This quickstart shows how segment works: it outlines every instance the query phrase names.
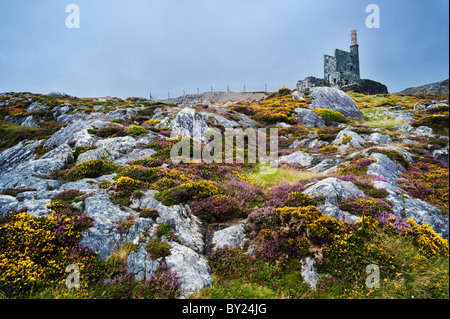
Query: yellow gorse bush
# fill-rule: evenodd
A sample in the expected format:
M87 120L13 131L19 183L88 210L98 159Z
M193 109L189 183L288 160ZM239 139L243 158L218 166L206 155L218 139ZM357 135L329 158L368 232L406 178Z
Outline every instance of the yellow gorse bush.
M140 183L140 182L131 178L124 176L120 177L119 177L116 182L116 189L119 191L131 191L135 190L139 187Z
M448 240L443 239L441 236L437 235L435 231L427 224L422 225L418 224L411 218L407 222L411 225L411 229L406 228L405 232L407 236L412 236L414 240L418 246L420 251L425 255L430 256L440 256L449 257L449 251Z
M29 293L45 287L63 285L66 277L65 268L70 264L76 264L80 269L81 284L85 286L91 276L97 276L102 268L101 263L92 253L88 253L77 247L76 243L81 236L81 231L73 224L81 220L83 216L74 216L70 217L53 213L48 217L35 217L25 212L21 212L11 216L8 221L0 225L0 291L8 295L14 296ZM83 272L89 264L89 272Z

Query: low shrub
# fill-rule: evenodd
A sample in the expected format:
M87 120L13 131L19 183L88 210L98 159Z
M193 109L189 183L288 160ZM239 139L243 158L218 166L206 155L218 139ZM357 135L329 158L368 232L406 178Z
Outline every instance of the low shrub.
M327 154L335 154L337 151L338 147L333 145L327 145L322 147L318 150L320 151Z
M276 212L274 208L269 206L263 206L248 215L248 220L244 227L245 232L249 235L250 238L255 238L259 233L263 229L276 229L281 226L281 220L280 215Z
M141 159L133 161L131 164L132 166L139 165L149 168L156 167L158 167L162 165L164 161L162 159L158 158L149 157L147 158Z
M114 228L118 230L119 234L123 235L127 235L129 232L130 228L136 224L136 218L132 215L130 215L125 218L117 221L114 221Z
M359 175L363 175L367 173L367 170L370 165L377 162L377 160L373 158L354 158L352 162L350 164L343 166L338 169L339 174L344 175L354 174Z
M70 264L76 264L80 269L80 282L83 288L89 284L97 284L105 269L105 264L90 250L77 245L82 233L88 230L93 224L93 220L85 214L69 216L59 213L53 213L48 217L35 217L25 212L10 216L9 221L0 225L0 291L8 297L18 297L50 287L57 285L63 285L67 276L65 272L65 267Z
M227 182L224 186L224 192L228 195L234 198L239 202L244 203L248 203L264 199L263 198L263 192L262 188L251 185L243 181L234 179Z
M448 258L449 256L449 251L448 240L443 239L441 236L437 235L433 229L427 224L423 225L417 224L413 219L408 219L407 223L409 224L411 228L405 230L407 236L413 237L414 242L419 248L419 249L424 255L431 256L440 256Z
M164 258L170 255L171 254L170 250L170 246L167 242L162 242L160 237L156 237L156 238L151 239L147 242L146 249L149 254L149 255L152 260L156 260L159 258Z
M222 194L222 191L215 182L202 180L197 182L189 182L170 189L169 190L165 190L155 195L155 199L159 200L165 205L173 205L179 203L185 203L189 202L193 200L198 200L217 195Z
M144 127L140 126L132 126L125 130L125 135L138 136L142 135L147 134L147 130Z
M426 156L413 157L414 163L410 164L407 170L402 173L398 181L399 186L403 188L412 196L421 199L446 211L448 216L449 204L449 175L448 164L442 162L431 156L424 155Z
M122 176L118 178L115 184L116 184L116 190L119 191L123 192L127 192L131 193L140 187L140 182L126 176Z
M126 128L122 126L116 125L108 125L108 126L98 129L88 129L88 133L93 134L99 137L104 138L117 137L122 136L126 136Z
M111 162L106 161L102 160L91 160L78 164L67 172L66 177L67 181L74 181L85 178L94 178L99 177L103 175L111 174L119 170L120 166Z
M178 237L176 236L174 231L171 226L170 223L163 223L157 225L155 233L156 236L159 237L165 236L166 237L168 241L179 241Z
M284 184L274 187L270 192L268 196L269 199L265 202L266 207L267 206L277 207L283 207L290 194L293 192L301 192L305 190L304 184L300 183L296 183L294 184Z
M288 195L288 197L285 202L285 206L296 207L298 207L313 206L317 204L316 200L311 198L303 193L299 192L293 192Z
M84 200L86 198L85 193L77 189L68 189L60 192L53 196L53 199L59 201L63 201L68 203L80 201Z
M448 136L449 132L449 115L433 114L434 115L430 115L424 116L413 122L411 125L415 127L424 126L426 126L432 128L435 134L446 135Z
M117 276L109 283L100 287L98 294L100 298L113 299L176 299L180 298L182 290L181 287L181 278L167 266L167 265L163 260L156 270L149 274L145 280L141 281L135 279L134 275L128 272L119 276Z
M152 218L153 220L157 220L156 219L159 215L158 211L154 209L148 208L146 209L142 209L144 210L140 211L139 216L141 218Z
M5 195L7 195L15 197L20 193L31 191L36 191L36 189L34 188L6 188L1 191L0 194Z
M342 123L347 123L350 121L340 113L329 109L321 108L317 108L312 110L314 111L314 112L323 118L327 120Z
M387 149L373 148L368 151L368 153L380 153L385 155L390 159L400 164L404 167L407 168L409 167L409 163L407 159L405 157L400 151L393 149Z
M231 220L237 217L240 213L239 204L237 200L231 197L223 196L214 196L199 200L195 200L190 203L190 207L193 214L197 216L201 219L207 222L223 222Z
M118 177L127 177L134 180L148 183L152 183L158 180L159 176L157 174L161 172L161 170L157 168L150 168L139 165L131 165L124 168L118 173Z

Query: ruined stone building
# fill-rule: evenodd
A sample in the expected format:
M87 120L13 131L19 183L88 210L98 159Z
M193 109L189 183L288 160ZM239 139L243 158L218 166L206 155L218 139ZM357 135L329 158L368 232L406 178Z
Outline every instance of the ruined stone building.
M353 30L351 34L351 39L350 52L342 51L344 50L335 49L334 57L327 55L324 56L324 79L330 86L339 87L350 84L360 82L359 55L356 30Z
M312 77L308 77L304 80L298 82L297 87L302 89L314 86L323 86L342 87L342 86L360 82L359 54L356 29L351 32L351 38L350 53L339 49L335 49L334 56L326 55L324 57L324 77L323 79Z

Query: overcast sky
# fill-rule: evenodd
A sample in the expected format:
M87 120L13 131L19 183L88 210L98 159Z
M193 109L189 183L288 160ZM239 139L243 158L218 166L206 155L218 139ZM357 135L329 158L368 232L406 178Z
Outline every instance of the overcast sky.
M387 85L390 92L397 92L409 87L443 80L449 78L449 0L172 0L0 0L0 92L23 92L46 93L57 91L80 97L105 96L109 95L124 98L131 96L149 97L150 91L154 98L166 98L169 91L172 97L199 91L226 91L229 84L230 91L251 91L263 90L266 83L269 91L274 91L284 86L293 89L297 81L309 76L323 77L323 54L333 55L335 48L349 50L351 29L357 29L360 55L361 77L378 81ZM366 6L373 3L380 7L380 28L366 28ZM72 3L78 5L80 12L80 28L66 28L66 6Z

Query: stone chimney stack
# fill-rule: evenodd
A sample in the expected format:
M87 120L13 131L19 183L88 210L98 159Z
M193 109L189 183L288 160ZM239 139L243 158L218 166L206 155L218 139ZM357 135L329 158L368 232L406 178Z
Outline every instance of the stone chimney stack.
M351 46L358 46L357 39L357 32L356 30L352 30L351 33Z

